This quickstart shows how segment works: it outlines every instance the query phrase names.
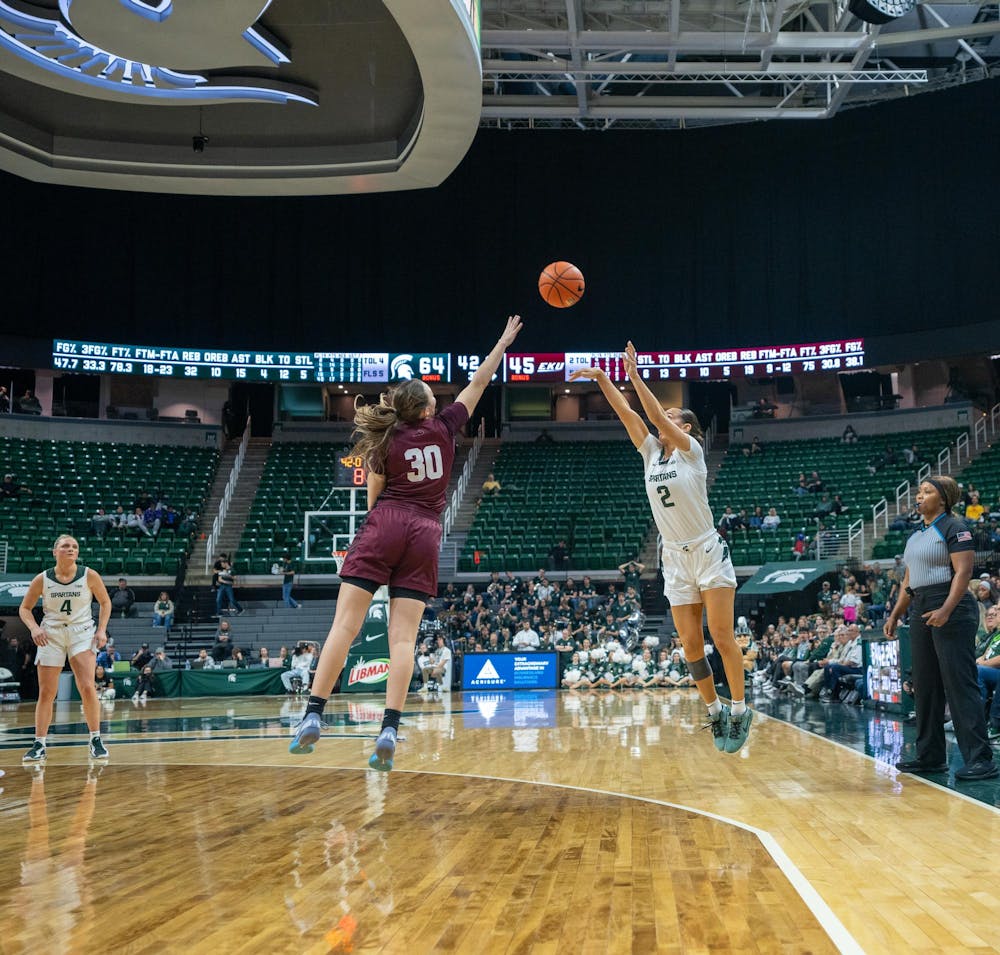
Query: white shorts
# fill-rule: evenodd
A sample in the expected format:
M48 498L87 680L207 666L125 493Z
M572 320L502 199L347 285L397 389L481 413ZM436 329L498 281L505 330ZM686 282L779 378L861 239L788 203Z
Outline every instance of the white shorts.
M663 557L664 593L671 605L686 605L702 603L702 591L723 588L736 588L737 581L728 546L722 537L714 532L700 541L691 543L686 550L683 546L664 544Z
M67 656L71 658L83 652L96 650L95 627L91 624L80 624L65 626L54 626L50 624L43 627L47 636L47 644L37 648L36 665L43 666L52 666L62 668L66 660Z

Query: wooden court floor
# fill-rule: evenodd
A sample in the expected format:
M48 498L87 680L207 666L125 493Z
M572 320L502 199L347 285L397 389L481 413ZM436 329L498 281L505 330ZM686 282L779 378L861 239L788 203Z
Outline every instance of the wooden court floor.
M703 708L688 690L623 693L471 693L409 698L395 770L386 776L365 768L382 709L376 697L334 698L328 710L329 731L311 757L289 756L286 741L304 703L276 698L120 702L104 713L111 761L103 770L88 765L78 704L60 704L43 772L20 766L33 724L30 704L0 711L0 952L387 953L653 953L996 952L999 938L1000 812L940 785L896 774L888 763L761 713L743 753L720 755L702 730Z

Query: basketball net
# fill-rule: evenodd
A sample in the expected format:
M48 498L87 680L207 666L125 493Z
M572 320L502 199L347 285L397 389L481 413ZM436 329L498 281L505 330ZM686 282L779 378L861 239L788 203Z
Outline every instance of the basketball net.
M339 574L347 554L347 550L338 550L332 552L332 557L336 564L337 572Z

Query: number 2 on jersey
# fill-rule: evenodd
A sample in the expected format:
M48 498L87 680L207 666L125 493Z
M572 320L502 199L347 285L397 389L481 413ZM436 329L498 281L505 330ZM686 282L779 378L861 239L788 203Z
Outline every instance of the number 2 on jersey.
M676 502L670 501L669 499L671 495L669 487L664 484L659 484L656 489L659 495L661 504L665 507L670 507L675 506Z
M441 448L437 445L431 445L421 448L410 448L404 454L404 458L410 465L410 469L407 473L407 478L410 482L417 483L427 479L437 479L442 477L444 472Z

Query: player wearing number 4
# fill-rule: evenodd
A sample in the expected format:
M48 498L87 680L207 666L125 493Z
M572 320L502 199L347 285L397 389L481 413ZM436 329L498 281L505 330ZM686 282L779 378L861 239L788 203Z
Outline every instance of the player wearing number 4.
M51 722L60 673L68 656L83 705L84 714L90 735L89 754L91 759L107 759L108 752L100 738L100 706L95 685L96 651L107 643L106 626L111 614L111 601L101 577L94 570L76 565L80 547L75 538L64 534L55 541L53 550L56 566L34 577L19 609L19 616L31 633L32 639L38 648L36 660L38 672L39 695L35 711L35 740L23 758L23 762L37 764L46 760L46 736ZM40 596L42 600L43 618L40 626L36 623L32 612ZM95 630L91 607L95 599L99 605L99 619Z
M362 626L375 590L388 583L390 600L389 631L390 658L383 726L368 765L384 772L392 768L399 722L412 674L414 645L427 600L437 595L437 573L441 531L440 520L455 453L455 436L467 421L500 364L503 355L522 327L519 316L510 317L499 340L452 405L436 415L436 399L428 386L420 380L407 381L384 394L377 405L357 406L355 417L357 444L351 453L361 455L369 468L367 491L369 515L351 543L340 572L342 582L332 627L321 653L306 714L297 727L289 749L293 754L310 753L321 734L321 715L352 643Z
M705 456L700 443L702 432L696 417L689 409L663 409L637 372L635 348L629 341L624 357L625 369L657 434L651 434L643 421L600 368L578 369L570 378L595 380L623 424L644 462L646 490L656 525L662 538L665 591L684 650L687 666L709 711L709 723L717 750L735 754L745 744L754 714L745 704L742 653L734 638L735 573L725 541L717 534L707 497ZM733 699L728 707L717 697L711 668L705 658L702 625L703 611L707 612L709 630L722 660Z

